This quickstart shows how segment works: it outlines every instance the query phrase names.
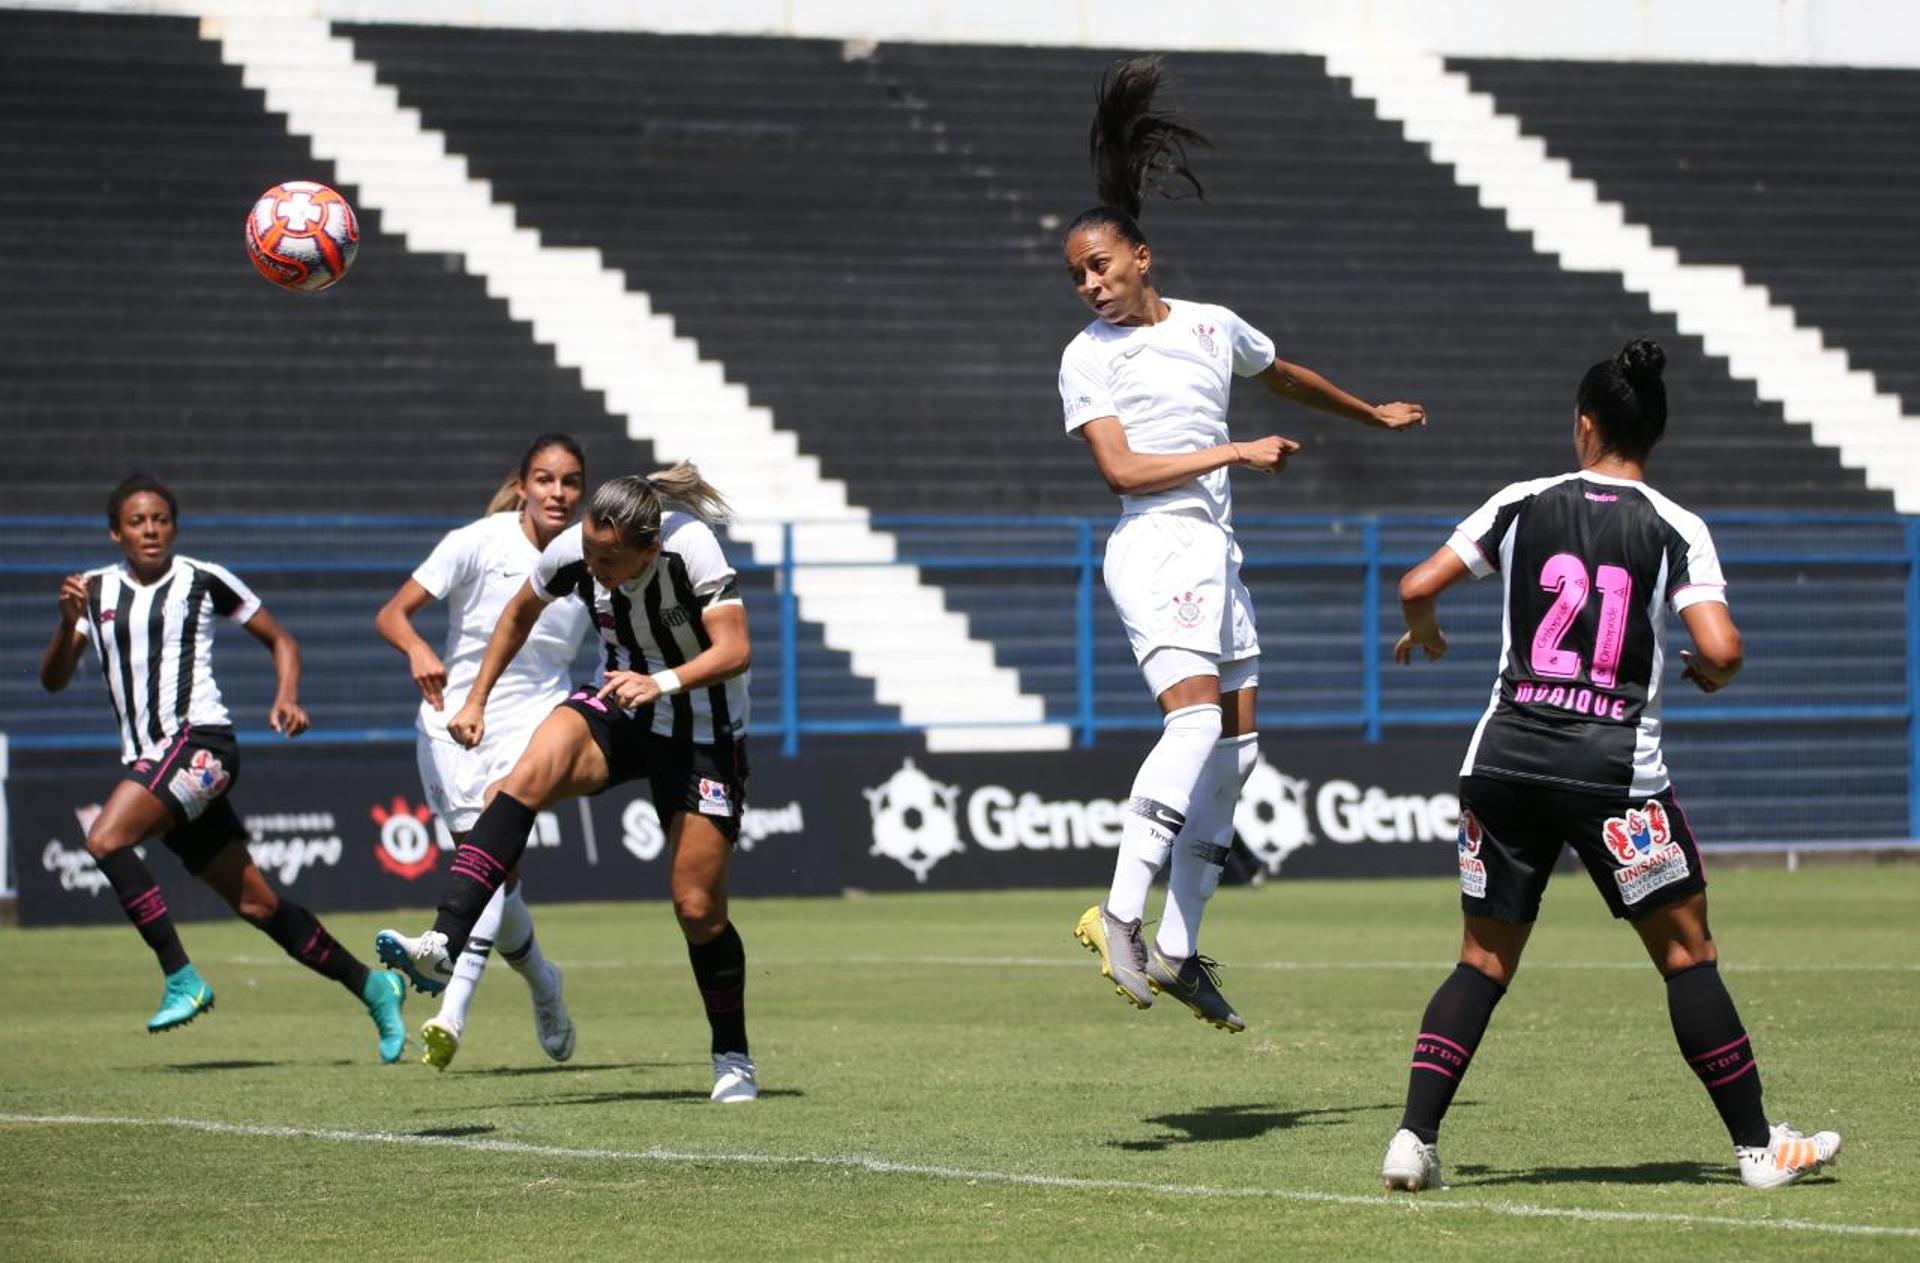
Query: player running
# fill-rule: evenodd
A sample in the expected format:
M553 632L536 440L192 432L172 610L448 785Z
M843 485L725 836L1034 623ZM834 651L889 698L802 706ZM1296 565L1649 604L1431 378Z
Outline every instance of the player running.
M1458 853L1465 929L1458 967L1431 997L1415 1041L1404 1116L1381 1169L1388 1188L1414 1191L1442 1185L1438 1128L1518 964L1562 845L1572 845L1615 917L1630 920L1664 979L1675 1041L1729 1129L1742 1182L1757 1189L1787 1184L1818 1170L1838 1154L1842 1137L1827 1130L1805 1137L1784 1123L1769 1126L1749 1039L1717 969L1717 949L1708 929L1704 874L1694 837L1671 787L1660 745L1665 606L1682 618L1694 645L1681 676L1709 694L1727 686L1742 666L1741 639L1727 608L1725 583L1711 536L1701 519L1644 483L1646 464L1667 423L1663 350L1642 338L1588 370L1579 386L1574 441L1578 471L1506 486L1457 527L1448 543L1403 577L1400 588L1407 630L1393 652L1404 665L1417 647L1433 660L1447 652L1434 610L1439 595L1459 580L1499 572L1503 579L1503 659L1490 702L1470 741L1461 771Z
M1198 954L1199 923L1228 853L1235 803L1259 756L1255 723L1259 644L1232 523L1231 466L1276 474L1300 445L1278 435L1234 443L1226 415L1233 376L1255 377L1273 394L1386 431L1425 425L1425 409L1412 403L1367 404L1308 369L1278 359L1269 338L1225 307L1163 297L1153 276L1154 255L1138 223L1145 192L1173 176L1202 191L1186 160L1186 144L1209 144L1201 134L1151 107L1163 75L1157 58L1123 62L1102 80L1090 143L1100 205L1079 215L1068 228L1064 255L1076 292L1096 316L1065 348L1058 379L1067 432L1084 439L1106 484L1121 497L1121 518L1107 541L1103 576L1146 681L1163 714L1163 733L1134 778L1108 899L1083 913L1074 931L1122 996L1141 1009L1164 991L1222 1030L1243 1031L1245 1023L1219 991L1214 962ZM1165 910L1152 947L1142 942L1141 925L1149 888L1172 854Z
M97 657L119 732L126 772L88 828L86 846L166 977L160 1006L146 1026L151 1033L183 1026L214 1006L214 992L191 963L174 928L164 897L136 845L158 835L186 868L302 965L341 984L365 1006L377 1027L381 1060L395 1062L404 1051L403 987L393 975L371 972L339 944L307 909L277 894L253 862L245 845L248 835L229 798L241 768L233 727L211 668L215 615L240 625L272 653L278 685L268 724L289 739L310 726L298 699L300 647L247 586L223 567L174 553L179 508L174 494L156 478L136 473L113 488L106 507L110 536L125 556L121 563L66 577L59 591L60 622L42 658L39 681L51 693L65 689L88 645Z
M447 732L447 720L465 701L501 612L537 565L542 549L572 523L584 492L584 456L576 440L561 433L536 437L481 519L448 533L379 612L375 625L384 638L405 656L423 699L416 719L418 764L426 800L457 843L465 838L485 804L485 789L508 773L542 720L569 693L571 660L590 631L589 611L575 601L548 606L488 699L492 718L481 744L466 750ZM459 1050L472 997L494 947L530 987L537 1039L549 1058L564 1062L574 1053L575 1029L562 996L562 974L541 952L516 872L487 902L442 994L440 1011L423 1025L424 1062L444 1071ZM434 600L446 600L450 612L444 661L413 628L411 617ZM399 943L382 938L375 944L383 960L398 964Z
M581 523L557 535L502 615L462 708L446 725L454 739L471 748L485 739L491 691L550 602L575 597L591 612L606 652L595 680L549 713L474 825L452 863L433 929L413 939L384 930L404 951L402 965L423 988L443 986L486 904L518 860L538 810L645 776L671 848L670 882L675 909L710 1026L714 1102L750 1102L759 1094L744 1019L745 953L726 906L728 864L744 810L750 647L745 607L712 527L727 511L726 501L685 462L657 475L618 477L595 490Z

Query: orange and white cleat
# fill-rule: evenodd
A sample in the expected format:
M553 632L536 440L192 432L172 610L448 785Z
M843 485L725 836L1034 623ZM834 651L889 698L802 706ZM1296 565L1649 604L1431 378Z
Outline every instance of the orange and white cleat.
M1771 1128L1767 1147L1735 1147L1742 1182L1749 1188L1773 1188L1789 1184L1818 1171L1836 1159L1842 1146L1842 1136L1832 1131L1821 1131L1809 1136L1803 1135L1784 1122Z

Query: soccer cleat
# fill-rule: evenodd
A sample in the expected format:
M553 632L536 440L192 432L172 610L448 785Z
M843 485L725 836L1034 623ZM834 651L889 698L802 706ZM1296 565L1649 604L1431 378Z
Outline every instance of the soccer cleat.
M1765 1189L1783 1186L1819 1171L1838 1157L1843 1140L1838 1133L1823 1130L1807 1137L1784 1122L1771 1127L1768 1146L1763 1147L1735 1147L1741 1181L1748 1187Z
M383 1063L391 1064L400 1060L405 1048L406 1036L401 1014L406 992L405 983L396 975L389 973L369 973L361 996L377 1029L380 1056Z
M1138 919L1126 922L1114 919L1101 904L1089 908L1079 919L1074 932L1076 939L1089 950L1100 956L1102 963L1101 973L1114 983L1116 992L1136 1008L1147 1009L1153 1002L1155 991L1145 971L1147 966L1146 950L1141 938L1141 923Z
M755 1064L745 1053L729 1052L713 1056L714 1083L710 1096L711 1101L719 1103L733 1103L754 1101L758 1095Z
M1165 957L1156 944L1150 947L1145 973L1155 992L1168 994L1191 1009L1196 1017L1234 1034L1245 1030L1246 1024L1221 993L1218 986L1218 964L1209 957L1197 955L1180 959L1177 966L1172 958Z
M159 1008L146 1025L150 1034L168 1031L192 1022L199 1014L214 1008L214 992L190 963L166 976L162 999Z
M575 1040L575 1028L562 995L562 973L557 967L549 963L545 1000L540 992L535 993L533 1007L537 1038L544 1052L555 1062L566 1062L573 1055Z
M417 990L430 995L440 994L452 977L453 962L446 949L447 943L445 935L431 930L414 939L393 930L382 930L376 936L376 953L386 967L404 972Z
M1410 1130L1402 1128L1393 1135L1383 1162L1382 1177L1388 1191L1418 1192L1427 1189L1445 1188L1437 1145L1424 1143Z
M425 1021L420 1031L424 1050L421 1062L443 1072L457 1053L461 1037L461 1029L443 1016L438 1015Z

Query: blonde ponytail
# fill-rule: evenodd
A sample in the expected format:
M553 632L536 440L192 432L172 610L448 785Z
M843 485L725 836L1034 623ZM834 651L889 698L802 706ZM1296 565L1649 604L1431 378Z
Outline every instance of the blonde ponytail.
M661 497L674 502L711 526L731 516L731 507L722 495L706 481L694 464L683 460L670 468L646 477L647 484Z
M487 515L511 511L517 512L525 506L525 499L520 490L521 478L517 473L508 476L490 500L485 511Z
M592 494L586 516L599 525L616 529L628 544L646 547L658 538L664 502L670 501L711 526L721 522L732 510L717 490L707 483L693 464L684 461L651 476L627 475L604 482Z

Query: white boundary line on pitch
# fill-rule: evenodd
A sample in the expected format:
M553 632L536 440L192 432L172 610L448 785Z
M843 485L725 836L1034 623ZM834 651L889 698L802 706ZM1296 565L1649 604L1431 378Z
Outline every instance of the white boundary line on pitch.
M920 955L908 956L860 954L844 956L755 956L755 964L776 966L859 965L940 967L1085 969L1088 963L1080 957ZM1266 960L1226 962L1228 968L1276 972L1445 970L1451 967L1450 958L1337 961ZM1920 973L1920 963L1854 964L1823 965L1798 962L1762 964L1722 962L1722 972L1753 973ZM1531 972L1552 970L1646 972L1651 968L1646 961L1528 961L1524 965ZM617 969L650 966L669 958L591 958L566 960L566 969ZM298 964L287 957L242 954L216 958L218 964L254 967Z
M592 1161L759 1166L825 1167L881 1175L896 1175L1084 1191L1111 1191L1219 1199L1256 1199L1392 1209L1400 1213L1462 1211L1525 1218L1565 1219L1584 1222L1705 1226L1856 1236L1920 1239L1920 1227L1890 1226L1777 1219L1538 1206L1525 1203L1359 1195L1297 1189L1193 1185L968 1169L861 1157L677 1151L656 1147L640 1150L575 1148L507 1140L220 1122L212 1120L0 1113L0 1124L55 1127L138 1127L169 1128L217 1135L458 1149L471 1152Z

